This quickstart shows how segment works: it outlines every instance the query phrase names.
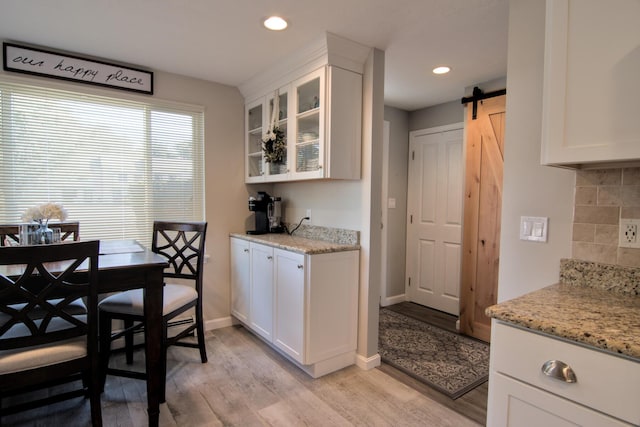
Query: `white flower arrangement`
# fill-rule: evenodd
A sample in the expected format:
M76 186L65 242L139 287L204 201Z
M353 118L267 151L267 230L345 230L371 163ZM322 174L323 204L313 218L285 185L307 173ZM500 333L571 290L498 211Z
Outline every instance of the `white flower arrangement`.
M274 93L271 118L268 126L263 134L262 141L262 147L264 155L264 161L272 163L283 163L286 155L287 145L284 132L279 127L279 115L280 111L279 106L279 92L277 89Z
M275 163L282 163L286 154L287 148L284 132L276 127L272 131L267 133L263 138L263 149L265 161Z
M47 225L50 219L57 219L61 221L65 221L67 217L67 212L61 204L53 203L47 203L29 208L22 214L22 220L26 222L35 222Z

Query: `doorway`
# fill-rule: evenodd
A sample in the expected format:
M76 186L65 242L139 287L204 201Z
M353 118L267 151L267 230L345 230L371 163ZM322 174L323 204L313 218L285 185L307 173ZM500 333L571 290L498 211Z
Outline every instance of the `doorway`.
M408 179L407 214L407 229L406 292L407 300L457 316L459 312L461 251L462 247L462 224L464 180L464 152L463 123L410 132Z
M497 286L499 259L500 219L501 210L505 112L506 95L482 99L475 108L467 108L467 119L463 128L461 124L410 132L407 228L406 299L410 301L460 317L460 332L484 341L490 342L490 319L484 315L485 308L497 302Z

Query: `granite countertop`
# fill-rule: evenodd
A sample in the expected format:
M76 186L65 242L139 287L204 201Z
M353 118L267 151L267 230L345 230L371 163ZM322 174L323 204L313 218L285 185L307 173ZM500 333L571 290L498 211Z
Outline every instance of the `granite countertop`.
M570 340L612 353L633 358L640 362L640 296L622 292L616 292L596 286L583 286L567 283L558 283L519 297L487 308L485 313L490 317L522 327Z
M272 234L252 235L241 233L231 233L230 236L291 251L304 254L317 254L347 251L359 250L360 246L356 244L347 244L337 243L329 241L312 239L298 236L292 236L285 233L281 234Z

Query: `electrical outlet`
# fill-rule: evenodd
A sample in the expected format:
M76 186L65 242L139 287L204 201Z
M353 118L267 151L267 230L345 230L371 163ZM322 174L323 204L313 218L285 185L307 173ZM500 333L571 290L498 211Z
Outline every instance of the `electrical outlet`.
M640 239L638 235L638 232L640 228L640 219L620 219L619 234L619 247L636 248L640 248Z

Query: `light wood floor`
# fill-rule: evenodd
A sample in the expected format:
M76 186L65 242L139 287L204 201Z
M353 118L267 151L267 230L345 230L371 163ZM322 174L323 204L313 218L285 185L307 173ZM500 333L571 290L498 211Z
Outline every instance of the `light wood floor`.
M242 327L234 326L207 332L208 364L200 364L197 350L177 347L170 348L167 384L167 403L161 406L161 426L453 426L460 427L481 425L399 380L384 369L362 370L353 366L315 380L308 376ZM147 424L145 382L123 378L109 377L102 400L104 426L138 426ZM2 425L31 426L83 426L90 425L88 400L76 399L28 412L6 417L2 420Z

